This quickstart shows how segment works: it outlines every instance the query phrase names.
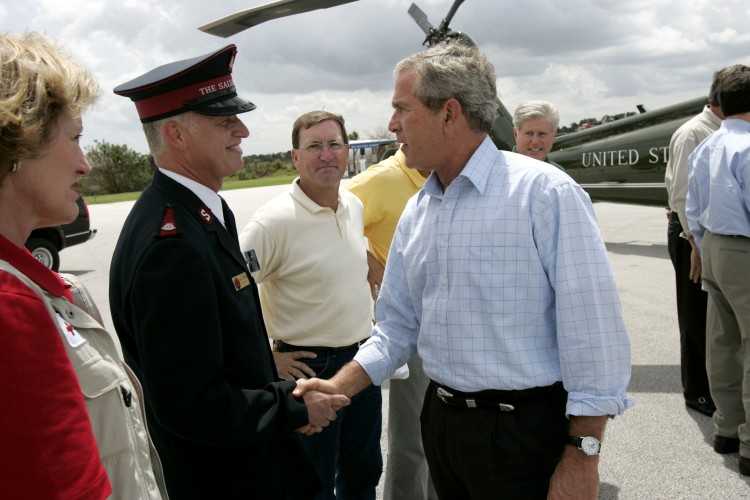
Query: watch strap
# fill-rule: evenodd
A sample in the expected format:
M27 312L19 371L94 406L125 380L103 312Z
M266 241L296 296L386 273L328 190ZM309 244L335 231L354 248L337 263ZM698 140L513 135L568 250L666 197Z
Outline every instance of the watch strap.
M583 438L569 435L567 444L572 445L578 448L580 448L582 443Z

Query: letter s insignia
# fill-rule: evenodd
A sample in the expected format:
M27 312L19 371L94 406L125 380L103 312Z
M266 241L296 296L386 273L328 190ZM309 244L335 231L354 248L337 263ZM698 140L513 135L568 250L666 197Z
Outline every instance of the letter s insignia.
M204 205L198 208L197 212L199 216L205 223L210 224L213 222L214 216L212 211Z

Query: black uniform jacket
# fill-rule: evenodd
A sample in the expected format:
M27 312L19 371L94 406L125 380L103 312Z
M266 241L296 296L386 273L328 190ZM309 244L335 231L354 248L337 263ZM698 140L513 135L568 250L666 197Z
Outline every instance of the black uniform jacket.
M115 250L110 272L110 304L113 321L127 361L143 383L149 429L162 461L170 498L222 499L227 498L311 498L320 488L319 479L293 430L307 424L307 411L302 401L291 396L295 383L278 380L261 314L257 291L237 243L233 215L226 209L227 230L194 193L158 171L135 204L124 225Z

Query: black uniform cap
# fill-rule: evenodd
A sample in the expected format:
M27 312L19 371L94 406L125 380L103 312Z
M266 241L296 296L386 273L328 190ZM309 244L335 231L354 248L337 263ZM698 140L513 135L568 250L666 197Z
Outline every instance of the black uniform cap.
M250 111L256 108L254 104L238 96L232 78L232 68L237 50L236 45L232 44L212 53L163 65L115 88L113 93L130 98L135 103L141 123L147 123L190 111L206 115L218 116L233 115Z

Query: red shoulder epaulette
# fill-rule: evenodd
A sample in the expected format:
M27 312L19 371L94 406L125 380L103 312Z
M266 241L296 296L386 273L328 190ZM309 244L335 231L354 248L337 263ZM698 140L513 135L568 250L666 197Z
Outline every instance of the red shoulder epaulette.
M176 220L174 206L170 203L165 206L161 223L159 235L160 238L176 236L181 232Z

